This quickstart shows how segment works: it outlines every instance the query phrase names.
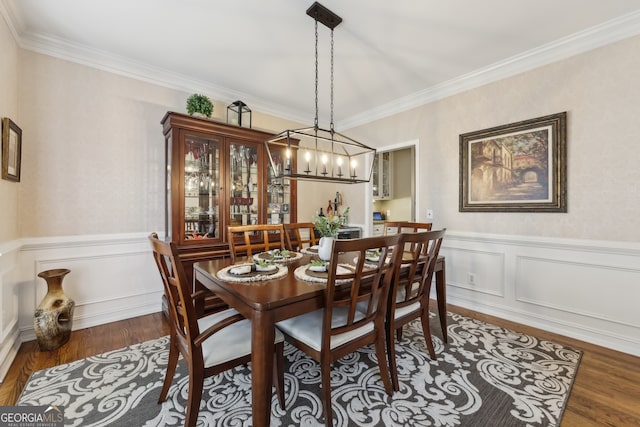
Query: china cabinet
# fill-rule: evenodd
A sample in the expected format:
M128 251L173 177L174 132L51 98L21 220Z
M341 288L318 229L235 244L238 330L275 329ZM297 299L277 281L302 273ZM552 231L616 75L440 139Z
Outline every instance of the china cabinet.
M393 198L392 191L392 159L393 153L391 152L382 152L376 154L374 158L372 170L372 178L373 198L376 200L385 200Z
M228 255L227 226L269 223L287 223L296 221L296 183L287 179L275 179L263 142L273 135L263 131L230 125L224 123L168 111L162 120L166 154L166 189L165 222L167 238L175 242L185 265L185 270L190 276L192 263L200 260ZM274 153L276 166L283 167L284 153Z

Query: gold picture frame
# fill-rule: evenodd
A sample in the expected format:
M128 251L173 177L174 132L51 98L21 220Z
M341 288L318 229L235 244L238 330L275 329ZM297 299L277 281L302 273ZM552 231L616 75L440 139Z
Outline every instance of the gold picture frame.
M459 137L460 153L459 212L567 212L566 143L566 112L562 112L519 122L463 134Z
M22 131L10 118L4 118L2 122L2 178L6 180L17 182L20 182L21 166Z

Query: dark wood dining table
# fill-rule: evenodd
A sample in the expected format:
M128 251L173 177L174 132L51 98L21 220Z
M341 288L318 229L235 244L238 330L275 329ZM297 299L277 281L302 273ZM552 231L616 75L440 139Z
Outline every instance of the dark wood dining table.
M235 309L252 322L252 351L251 355L252 377L252 408L253 426L260 427L270 425L270 407L272 396L275 326L279 321L312 311L323 307L325 284L304 281L296 278L294 272L298 266L308 264L312 257L306 254L300 259L287 263L288 273L284 278L253 282L224 281L218 278L217 272L231 264L230 258L222 258L194 263L194 279L213 292L231 307ZM447 340L446 327L446 299L445 262L444 257L439 257L436 267L436 290L438 298L438 311L444 339Z

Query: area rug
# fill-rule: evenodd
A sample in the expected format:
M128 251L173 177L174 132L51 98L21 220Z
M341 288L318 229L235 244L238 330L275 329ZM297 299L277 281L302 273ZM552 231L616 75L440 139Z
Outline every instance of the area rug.
M441 341L436 319L432 319L437 360L429 359L419 321L407 325L397 349L400 389L391 396L386 395L379 373L378 361L373 348L366 348L334 363L332 371L334 426L559 426L582 353L560 345L448 312L449 344ZM19 398L18 405L51 405L64 407L65 426L183 426L188 383L186 364L181 360L166 402L157 404L168 355L168 337L157 339L33 373ZM286 409L281 409L274 394L271 406L271 426L323 426L319 365L289 344L285 347L286 369L285 377ZM198 422L199 426L251 426L251 371L248 365L206 379Z

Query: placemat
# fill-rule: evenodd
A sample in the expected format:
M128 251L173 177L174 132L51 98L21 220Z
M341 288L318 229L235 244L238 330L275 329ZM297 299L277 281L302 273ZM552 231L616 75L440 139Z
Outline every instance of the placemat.
M328 278L328 272L320 272L312 271L308 269L309 265L304 265L296 268L294 274L297 279L309 282L322 283L326 283ZM354 271L353 270L346 268L347 264L344 266L338 265L337 270L337 274L347 274ZM351 279L341 279L336 281L337 284L342 284L351 282Z
M319 246L315 245L307 248L302 248L300 251L301 253L309 255L318 255L318 252Z
M279 258L275 257L271 258L271 252L263 252L253 255L253 259L257 261L260 260L272 260L277 263L285 263L292 262L299 259L303 257L303 254L298 252L290 251L289 253L289 257L283 258L285 257Z
M288 273L288 267L276 264L276 270L264 272L265 271L252 271L246 274L238 275L230 273L229 270L246 264L231 265L220 270L216 274L219 279L230 282L246 282L244 283L257 282L279 279L285 277Z

